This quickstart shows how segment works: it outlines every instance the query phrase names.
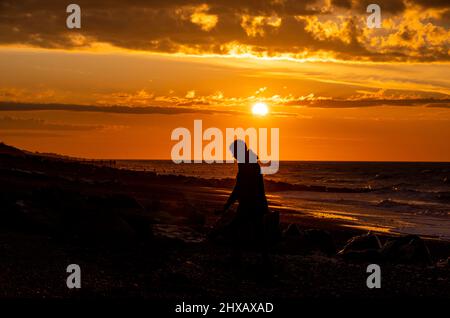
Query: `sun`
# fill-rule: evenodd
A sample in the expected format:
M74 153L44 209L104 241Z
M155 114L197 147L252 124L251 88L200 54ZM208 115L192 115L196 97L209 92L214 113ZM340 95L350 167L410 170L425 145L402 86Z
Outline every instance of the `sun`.
M269 111L268 108L267 104L263 102L257 102L259 103L255 103L252 107L252 113L255 115L259 116L263 116L267 115Z

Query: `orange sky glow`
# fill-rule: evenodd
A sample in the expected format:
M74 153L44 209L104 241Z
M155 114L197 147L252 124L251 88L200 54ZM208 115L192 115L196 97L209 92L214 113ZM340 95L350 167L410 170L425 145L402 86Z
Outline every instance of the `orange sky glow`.
M242 1L238 4L224 1L192 1L126 2L81 1L83 25L79 30L65 29L65 10L52 2L25 1L22 5L8 0L1 4L0 19L0 141L32 151L59 153L79 157L106 159L169 159L174 142L170 139L172 130L178 127L192 128L194 119L202 119L204 127L280 128L280 160L423 161L450 161L450 76L449 42L450 9L445 2L435 1L432 6L423 1L379 1L383 14L382 29L370 29L365 26L365 1L275 1ZM264 117L251 112L255 103L264 103L270 111Z

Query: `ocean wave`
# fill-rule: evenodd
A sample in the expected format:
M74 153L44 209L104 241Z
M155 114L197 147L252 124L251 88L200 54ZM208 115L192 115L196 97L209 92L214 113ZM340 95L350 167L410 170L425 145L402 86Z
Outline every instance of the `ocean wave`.
M270 192L293 191L325 192L336 193L366 193L374 191L370 186L366 187L333 187L318 185L313 185L293 183L270 180L264 180L266 191ZM235 182L235 178L204 178L179 175L170 175L162 174L158 177L165 178L177 178L180 183L187 183L205 186L218 187L232 187Z
M445 207L433 204L428 204L424 202L407 202L399 201L391 199L384 199L375 204L378 207L399 210L406 212L414 212L415 215L425 215L430 216L443 217L448 216L449 212Z
M416 208L420 205L408 203L396 201L396 200L389 199L385 199L383 200L382 200L377 203L376 204L377 207L390 208L396 207L409 208Z
M268 180L270 181L266 181L266 187L267 191L300 191L321 192L344 193L366 193L374 191L370 186L364 187L334 187L318 185L294 184L285 182L277 181L272 181Z

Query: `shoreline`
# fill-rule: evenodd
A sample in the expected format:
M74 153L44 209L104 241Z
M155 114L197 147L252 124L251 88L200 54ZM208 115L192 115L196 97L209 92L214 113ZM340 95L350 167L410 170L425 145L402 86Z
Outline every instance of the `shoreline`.
M142 179L155 183L152 188L160 186L164 189L166 187L189 193L195 200L219 204L211 209L222 206L234 185L234 179L230 178L206 178L173 174L160 173L149 171L133 170L115 167L81 159L55 155L48 156L45 154L25 152L23 158L33 158L42 161L54 162L68 166L72 165L84 167L88 170L97 169L103 172L103 177L109 178L113 175L122 174L126 178L136 179L139 184L132 186L137 187L142 184ZM328 228L338 227L352 232L363 233L369 231L388 236L395 236L408 234L389 230L380 226L374 227L367 227L363 223L351 222L344 213L341 218L334 215L327 217L328 213L317 210L305 212L302 206L286 206L286 202L282 202L285 197L280 197L280 193L311 193L311 195L321 195L331 193L336 189L325 186L319 186L295 185L284 182L269 180L264 180L270 208L280 213L282 223L303 223L318 227ZM445 239L432 235L418 234L428 240L442 241L450 244L450 239ZM97 183L94 176L86 177L77 181L93 184ZM342 193L360 193L361 189L344 189ZM135 197L144 201L144 197ZM77 180L69 177L69 181Z
M160 176L153 173L122 170L39 156L0 154L1 205L6 207L0 227L0 271L6 274L0 277L0 298L77 298L86 299L124 297L155 299L201 298L213 294L219 298L243 295L255 298L277 294L281 299L328 298L385 298L431 296L449 298L450 267L384 264L383 277L386 288L380 292L368 290L364 284L366 277L365 262L348 262L335 255L329 256L294 245L290 250L278 249L272 251L271 256L274 266L274 275L268 283L258 266L258 255L249 251L244 254L245 265L240 274L236 274L230 264L230 248L204 240L208 232L218 218L212 211L222 206L233 185L184 177ZM350 228L338 220L312 217L283 210L281 214L281 225L284 230L291 224L296 224L301 231L313 229L328 232L339 250L353 237L368 232L361 229ZM72 263L80 264L84 271L82 292L73 293L65 287L65 266ZM425 239L434 263L450 255L450 242ZM379 237L383 244L393 235L380 233ZM411 277L414 277L415 288L411 288ZM279 206L273 206L273 210L282 210Z

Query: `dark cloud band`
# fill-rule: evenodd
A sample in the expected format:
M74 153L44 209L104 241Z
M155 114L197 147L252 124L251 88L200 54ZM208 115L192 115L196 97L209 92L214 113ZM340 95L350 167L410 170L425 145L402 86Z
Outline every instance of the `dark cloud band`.
M163 114L167 115L193 113L201 114L224 113L232 113L231 111L221 110L212 110L192 108L182 107L165 107L153 106L139 107L117 106L106 106L86 105L64 104L45 104L23 103L0 102L0 111L65 111L88 112L96 112L122 114Z
M68 30L65 26L66 15L64 2L53 0L26 0L22 1L0 0L0 44L22 44L48 48L59 48L72 49L82 47L89 47L92 43L101 42L128 49L173 53L178 52L228 54L237 44L239 50L250 50L254 53L270 55L290 54L297 55L325 53L339 59L349 60L400 61L449 61L448 40L432 45L428 43L419 48L401 42L404 33L414 37L418 30L399 30L399 45L394 43L382 48L373 48L362 40L364 26L359 24L367 14L365 8L371 1L362 0L356 1L334 0L330 8L315 0L243 0L239 1L217 0L163 0L157 1L131 0L127 1L111 0L80 0L76 2L82 7L82 30ZM406 2L402 0L377 0L386 16L402 17ZM348 15L347 20L334 26L335 36L326 33L320 24L320 18L335 19L339 15ZM446 8L444 1L435 0L431 1L414 0L425 8ZM443 14L442 21L426 21L448 28L447 15ZM439 35L443 30L435 30L429 37ZM318 20L311 20L315 16Z

